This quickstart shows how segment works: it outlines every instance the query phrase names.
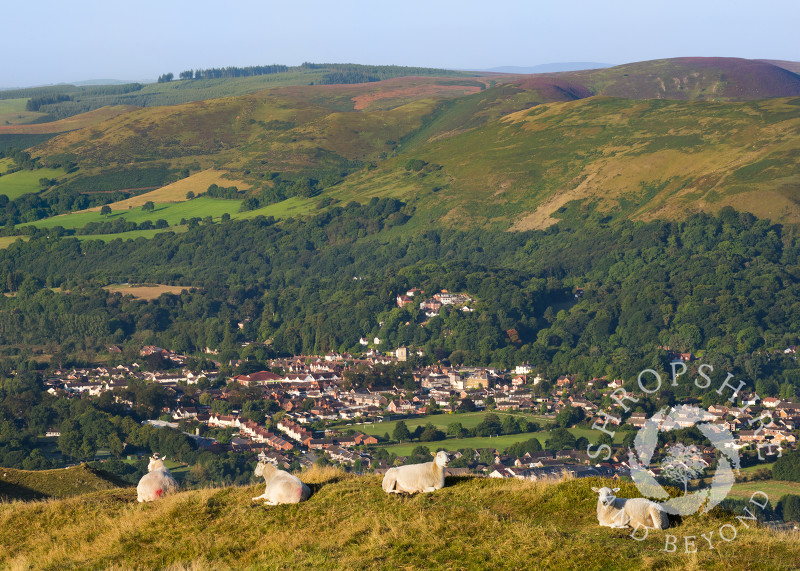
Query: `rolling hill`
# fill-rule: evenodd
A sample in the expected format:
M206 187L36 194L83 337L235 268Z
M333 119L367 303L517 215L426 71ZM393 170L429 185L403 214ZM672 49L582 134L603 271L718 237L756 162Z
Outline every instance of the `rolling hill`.
M117 489L121 487L130 487L130 485L110 474L91 468L84 464L64 469L30 471L7 468L0 468L0 500L40 500L50 498L65 498L77 496L97 491Z
M610 68L566 74L579 81L583 81L595 94L636 99L661 99L733 101L795 96L800 95L800 76L786 68L767 61L736 58L706 57L693 57L656 60L627 64Z
M221 569L305 567L337 569L467 569L574 568L597 569L683 568L770 569L791 568L800 555L800 548L794 537L751 525L747 528L732 516L717 510L710 515L686 517L667 531L650 531L642 542L630 538L630 531L598 527L595 511L597 499L590 486L610 485L610 481L586 479L554 483L448 477L444 490L412 497L387 495L381 490L379 476L349 477L338 471L303 473L314 494L303 504L265 507L249 500L263 490L263 484L183 492L151 504L137 504L135 490L107 490L65 500L0 505L0 564L11 568L210 568ZM722 525L734 526L736 537L726 543L717 535ZM664 551L668 533L678 539L676 552ZM633 484L622 483L622 498L637 494ZM684 537L694 538L697 552L686 552ZM714 549L699 537L710 532Z
M125 169L161 170L164 184L173 184L178 170L194 175L181 181L171 201L190 191L200 195L209 185L203 172L215 172L215 184L235 184L259 201L260 207L286 199L308 201L308 210L334 203L388 196L415 202L420 225L483 226L516 230L546 227L568 213L576 200L613 218L680 218L697 211L716 211L728 205L782 222L799 222L797 109L800 104L800 76L770 62L729 58L676 58L586 71L526 76L497 74L480 77L411 77L348 85L290 85L241 96L109 113L106 118L58 136L31 149L45 166L76 165L55 187L42 192L43 199L65 187L107 192L129 188L124 176L113 182L109 175ZM111 205L114 211L127 210L129 203Z

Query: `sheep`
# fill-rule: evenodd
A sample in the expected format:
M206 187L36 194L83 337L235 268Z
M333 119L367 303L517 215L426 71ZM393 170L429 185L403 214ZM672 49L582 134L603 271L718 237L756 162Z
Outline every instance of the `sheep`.
M150 459L148 466L148 473L141 478L137 486L138 502L150 502L177 491L178 489L178 484L168 469L164 466L164 459L159 458L159 454L154 454Z
M414 464L390 468L385 474L382 484L383 490L387 493L404 493L431 492L443 488L445 480L444 469L448 461L448 456L446 452L440 450L435 456L433 461L421 464Z
M275 505L293 503L298 503L307 500L311 493L309 487L305 484L297 477L287 472L278 469L273 465L262 459L257 464L255 471L255 477L264 477L266 484L265 492L260 496L252 498L252 501L257 501L262 499L266 500L264 505Z
M607 487L598 489L592 486L593 491L599 494L597 509L597 514L599 525L614 528L621 528L630 527L636 529L642 527L656 529L667 529L669 525L668 515L658 504L645 498L634 498L626 499L618 498L614 495L620 488L611 489Z

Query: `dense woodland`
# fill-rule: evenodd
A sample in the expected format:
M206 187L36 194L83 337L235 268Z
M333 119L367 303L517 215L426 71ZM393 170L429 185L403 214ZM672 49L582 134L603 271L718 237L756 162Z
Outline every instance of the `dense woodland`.
M405 231L413 211L399 200L375 198L367 204L336 207L305 220L274 221L266 218L197 225L184 234L162 233L150 241L84 242L38 230L28 243L19 241L0 253L0 285L15 296L0 298L0 333L8 368L32 345L65 346L102 353L107 344L157 344L190 354L210 346L234 356L245 339L267 342L263 356L357 350L359 337L381 337L387 350L404 345L424 350L427 360L444 360L456 364L510 366L526 361L548 376L570 373L584 379L604 375L628 377L649 366L665 370L670 356L660 346L701 356L704 361L754 382L763 396L793 393L800 382L800 367L786 348L797 344L800 321L797 236L794 228L784 228L728 208L713 216L699 214L683 222L615 222L609 225L592 212L542 231L520 233L446 230ZM476 300L471 313L443 309L438 316L429 319L412 307L396 308L395 296L415 286L431 295L442 289L467 293ZM112 282L161 283L193 287L182 295L165 295L150 303L108 293L99 287Z

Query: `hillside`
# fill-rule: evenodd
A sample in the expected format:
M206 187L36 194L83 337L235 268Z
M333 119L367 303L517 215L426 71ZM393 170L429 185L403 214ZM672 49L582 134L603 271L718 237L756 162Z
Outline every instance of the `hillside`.
M39 500L49 498L66 498L85 494L96 491L116 489L127 484L111 475L91 468L84 464L69 468L56 470L30 471L7 468L0 468L0 500Z
M768 61L717 57L690 57L647 61L622 65L600 70L593 70L564 75L586 83L595 94L636 99L658 99L738 101L800 95L800 77L786 66L787 61L780 66Z
M726 205L783 223L800 221L798 202L798 109L800 76L769 62L731 58L677 58L587 71L527 76L489 75L482 77L403 77L357 84L280 86L245 95L159 107L106 109L68 119L76 127L29 150L40 165L63 170L58 176L31 171L25 189L36 197L9 196L5 220L18 225L70 211L99 208L110 201L115 215L146 202L176 202L204 193L211 183L241 191L219 214L240 212L308 212L334 204L383 197L399 198L416 206L416 221L409 229L427 226L474 227L520 230L543 228L570 214L577 201L612 218L681 219L698 211L715 212ZM75 219L37 222L39 226L77 228L99 220L81 215ZM6 126L9 132L56 128L53 124ZM178 221L192 217L174 207L171 217Z
M668 531L651 531L643 542L630 539L630 532L598 527L595 512L596 496L589 488L611 482L599 480L575 480L554 484L501 480L448 478L447 486L438 492L411 497L388 496L381 490L379 476L347 477L333 471L306 476L314 495L301 505L266 507L252 504L250 498L263 492L263 485L184 492L154 504L137 504L134 490L110 490L64 500L39 503L0 505L0 566L22 568L161 568L172 569L206 568L433 569L501 569L546 568L616 569L669 568L783 569L792 567L800 556L800 544L792 537L753 527L747 529L730 515L690 516ZM736 526L736 538L730 542L718 541L718 530L725 524ZM676 553L663 552L668 532L679 538ZM697 553L684 553L685 536L695 536ZM715 547L711 551L700 535L710 532ZM632 484L622 484L621 496L635 494Z

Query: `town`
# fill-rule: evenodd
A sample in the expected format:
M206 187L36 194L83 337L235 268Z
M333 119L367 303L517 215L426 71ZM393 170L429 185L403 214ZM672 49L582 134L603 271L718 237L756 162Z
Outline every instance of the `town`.
M193 438L199 447L216 452L262 453L279 468L297 469L321 462L338 464L355 471L382 471L395 464L423 460L438 447L454 452L450 474L474 474L498 478L541 479L568 473L575 477L603 476L618 478L630 475L628 452L637 431L651 416L640 408L616 418L603 413L617 390L637 399L645 396L632 380L597 378L582 381L568 374L547 380L522 364L512 370L436 365L409 367L409 348L401 347L388 354L371 349L358 356L344 354L308 355L271 360L265 369L223 377L219 372L219 362L206 361L215 368L193 370L186 366L187 357L157 346L144 346L140 352L141 362L91 368L58 369L44 382L49 393L65 398L111 399L120 406L134 407L129 388L136 383L157 387L163 396L157 418L144 421L154 426L182 431ZM755 461L769 454L773 457L795 447L800 426L800 404L771 397L760 399L751 391L740 391L737 405L714 403L707 407L709 418L735 436L735 444ZM716 462L714 447L692 447L697 465L711 468ZM589 452L593 443L606 443L611 453L605 459ZM620 437L613 440L607 436L609 417ZM478 426L464 427L460 419L474 418L481 418ZM401 444L416 444L412 451L389 452ZM147 370L155 358L167 370ZM241 370L247 363L237 362L228 364ZM55 427L46 436L59 437ZM657 475L661 469L654 464L650 469ZM492 436L504 444L492 446Z

